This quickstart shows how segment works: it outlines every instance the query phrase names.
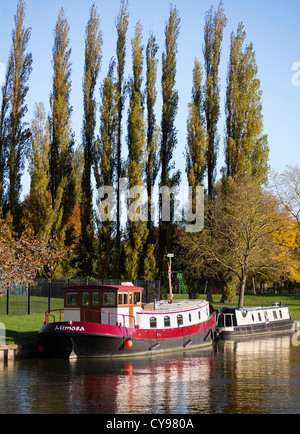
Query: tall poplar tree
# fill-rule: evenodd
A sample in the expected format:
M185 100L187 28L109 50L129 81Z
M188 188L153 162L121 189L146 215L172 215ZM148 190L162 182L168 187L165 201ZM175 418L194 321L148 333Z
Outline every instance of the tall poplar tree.
M126 35L128 27L129 18L128 9L128 0L122 0L120 10L116 24L118 37L117 40L117 97L118 101L117 120L117 153L116 157L117 165L117 184L122 175L122 169L123 171L122 162L122 122L125 99L124 74L126 51ZM120 219L121 215L120 202L120 192L118 187L117 189L117 217L116 240L116 247L120 255L121 251L121 224Z
M143 185L144 174L146 158L146 131L144 119L144 112L142 88L143 56L143 48L141 44L142 36L142 27L139 22L136 26L134 39L132 41L133 76L130 81L130 103L128 113L128 137L127 135L128 150L127 176L129 180L129 188ZM127 223L124 247L125 255L125 269L126 277L133 279L137 279L143 266L143 254L144 247L148 234L145 218L135 221L129 220ZM142 218L143 211L140 208L140 214Z
M97 153L96 184L98 189L101 186L106 186L113 187L116 176L116 154L117 132L117 101L117 91L114 76L114 70L115 62L111 61L108 74L104 80L100 92L101 96L100 117L100 136L97 142ZM99 262L97 268L100 278L108 278L116 276L119 272L119 269L117 260L119 256L116 251L115 238L116 223L109 221L100 222L99 239Z
M32 57L31 53L26 53L31 34L31 29L24 28L25 8L25 2L20 0L17 7L17 12L14 18L15 23L15 27L12 33L12 46L9 59L9 81L10 111L8 121L7 140L8 162L8 175L9 181L7 203L7 207L11 214L14 227L18 229L20 214L20 204L21 178L24 167L26 149L30 138L30 130L27 124L22 121L27 111L27 107L25 100L29 89L28 82L30 74L32 70Z
M53 234L57 234L61 226L63 215L63 209L61 205L63 194L63 188L60 188L57 194L54 207L52 205L52 201L51 194L49 190L50 166L49 158L50 146L50 126L49 119L46 114L44 104L40 102L35 104L34 111L34 116L31 125L31 140L27 155L29 164L30 184L30 194L24 200L22 204L22 222L25 228L30 228L33 232L34 236L41 240L45 241Z
M96 101L94 94L101 65L101 57L102 35L100 28L100 19L94 3L91 9L90 16L86 29L85 44L85 60L83 86L84 102L83 137L84 166L83 170L81 195L81 255L82 271L85 276L91 276L93 272L94 232L93 213L93 194L91 181L92 167L95 159L94 150L94 138L96 123Z
M161 128L161 132L162 136L161 141L160 157L161 161L161 186L172 187L178 184L180 179L180 171L171 175L171 171L175 166L173 159L173 152L177 143L177 131L175 125L175 120L178 108L178 92L175 88L176 78L176 58L178 50L178 45L177 41L180 33L180 19L178 11L176 7L170 7L169 19L165 29L165 51L162 56L162 90L163 104ZM160 247L161 261L163 256L170 252L167 251L171 246L172 239L174 230L172 222L172 212L170 222L163 222L160 218ZM159 213L162 214L162 208Z
M56 201L63 192L62 204L63 212L62 226L64 226L73 210L74 204L74 180L72 178L73 138L71 127L71 117L72 109L70 105L71 79L71 66L70 62L71 50L69 47L69 25L62 7L59 14L54 33L53 60L53 88L50 98L51 113L50 118L50 184L50 190L52 197L52 203L53 209L56 205Z
M157 95L156 89L157 69L158 60L156 56L159 48L153 33L151 33L148 42L146 50L146 62L147 66L146 77L146 95L147 117L147 145L145 175L145 180L147 189L148 203L148 215L147 220L148 238L144 250L144 255L145 259L144 264L143 278L146 280L155 280L158 271L156 261L155 229L151 214L152 210L152 189L155 185L160 167L160 150L161 132L159 127L156 123L155 107Z
M47 228L49 227L49 211L52 210L51 205L51 197L48 189L49 179L49 156L50 146L49 125L43 103L36 103L34 110L34 117L31 123L31 145L28 153L29 171L31 179L29 201L25 217L30 223L35 235L42 238L43 237L49 235Z
M259 181L264 182L267 180L269 147L268 149L267 137L263 132L263 121L261 97L260 82L257 77L258 71L252 42L244 48L246 36L243 24L241 22L238 27L236 35L232 32L231 37L230 58L228 70L226 100L226 126L225 149L225 161L226 165L225 170L226 177L230 177L234 179L238 177L249 177L253 176Z
M8 141L8 120L7 116L9 108L10 98L10 88L9 84L10 78L10 68L8 67L6 71L5 80L3 86L1 87L2 99L0 111L0 208L2 209L4 205L5 179L6 172L7 168L7 159L6 157Z
M108 73L104 80L100 90L101 103L100 108L100 136L97 142L98 146L97 151L97 160L99 164L99 168L96 175L97 189L102 185L112 186L115 180L116 174L117 133L118 117L117 119L118 101L117 89L114 76L115 61L113 58L110 63Z
M202 67L198 59L196 57L193 72L193 79L192 100L189 106L189 114L187 122L187 135L186 158L186 171L189 183L190 186L194 188L200 185L203 185L204 177L206 170L207 138L207 133L205 127L205 120L203 110L203 91L202 80L203 74Z
M207 166L208 193L209 197L213 196L214 185L215 181L219 138L217 130L217 126L220 115L220 88L219 67L221 56L221 46L223 38L223 32L227 22L224 12L222 1L219 4L218 11L214 13L213 7L210 8L205 17L204 42L203 52L204 56L204 65L206 76L204 105L206 120L206 128L208 133Z
M146 75L147 79L146 84L146 94L147 116L147 144L146 167L146 181L148 200L148 217L147 226L149 231L150 241L154 241L152 239L153 222L151 220L151 203L152 189L154 186L158 175L160 164L159 152L160 138L160 130L156 123L155 107L157 95L156 88L157 68L158 60L156 57L158 49L154 35L150 33L146 51L146 58L147 68Z

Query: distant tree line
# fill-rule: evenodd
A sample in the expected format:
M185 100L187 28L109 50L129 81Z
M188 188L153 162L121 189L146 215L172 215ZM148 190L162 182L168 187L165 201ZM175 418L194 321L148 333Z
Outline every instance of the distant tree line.
M171 211L171 222L151 222L149 206L147 221L129 222L122 227L118 183L120 178L127 178L130 186L146 186L149 204L154 185L173 187L180 184L182 174L176 169L173 154L178 143L176 124L179 96L176 86L176 72L181 19L177 8L172 6L165 27L165 42L161 60L161 90L162 96L161 125L156 120L157 72L160 63L155 35L151 32L145 49L142 43L143 28L141 22L137 23L131 44L132 72L128 81L124 77L129 19L128 0L122 0L116 22L116 52L110 63L106 77L99 84L99 75L101 70L103 37L100 18L95 4L91 7L89 20L86 26L83 79L83 106L82 141L76 145L71 121L73 108L70 103L72 69L68 22L64 10L60 10L55 27L52 54L53 79L50 95L50 112L46 114L43 102L36 103L31 126L26 123L28 83L32 67L32 56L29 49L31 29L24 28L25 0L19 0L12 37L12 46L9 56L0 109L0 204L3 219L7 220L17 240L28 229L38 241L53 240L65 249L65 254L55 269L56 275L107 278L154 279L164 271L165 255L172 251L183 252L192 238L185 234L184 225L176 225ZM268 179L268 162L269 150L267 137L264 133L260 84L253 43L246 44L246 33L242 22L231 36L227 80L225 110L226 118L224 148L225 158L221 181L217 181L216 170L219 152L219 135L217 126L221 115L219 70L224 30L227 24L222 1L216 11L211 7L205 16L203 48L203 63L196 56L192 73L193 81L187 123L187 136L185 149L186 171L189 183L194 188L201 185L204 189L207 202L206 215L206 227L212 236L216 227L216 216L225 214L226 207L220 197L255 178L257 187L261 192ZM116 221L99 221L95 212L95 195L93 178L97 189L104 185L116 188ZM31 182L29 195L21 202L21 179L27 157ZM232 264L228 269L223 262L223 268L232 272L231 276L219 275L228 286L237 276L243 284L245 276L238 273ZM128 155L125 160L122 152L124 119L128 119L126 141ZM205 275L204 263L212 265L207 252L201 266ZM183 260L180 265L189 271L188 264ZM124 113L126 99L128 99L128 113Z

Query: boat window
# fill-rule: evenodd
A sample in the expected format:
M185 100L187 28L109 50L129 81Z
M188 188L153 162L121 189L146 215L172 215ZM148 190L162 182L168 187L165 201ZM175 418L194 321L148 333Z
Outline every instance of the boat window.
M67 293L66 304L68 306L78 306L78 293Z
M110 293L104 292L103 298L103 302L104 306L114 306L115 304L115 293L113 292L108 292Z
M171 326L170 322L170 318L171 317L168 316L164 317L164 327L169 327Z
M201 319L201 311L199 309L198 314L199 319Z
M177 322L178 326L183 325L183 317L180 313L178 316L177 314Z
M89 304L89 293L85 292L83 293L82 294L82 306L88 306Z
M275 311L273 311L273 315L274 319L277 319L277 312Z
M133 303L133 296L132 298L133 293L131 291L129 294L129 304L132 305Z
M141 293L139 292L134 292L134 303L135 305L140 304L141 296L140 298Z
M252 313L252 321L255 322L254 315Z
M225 327L232 327L233 325L233 315L231 314L226 314L224 315L225 319Z
M118 303L119 305L123 305L123 295L124 294L120 293L118 295Z
M128 305L128 293L124 293L123 303L124 305Z
M261 314L259 312L258 315L259 321L262 321L261 316Z
M92 305L95 306L99 306L100 299L99 297L99 293L97 292L93 292L92 295Z
M151 317L150 320L150 328L156 328L157 326L157 319L155 317Z
M282 318L282 311L280 310L279 311L281 320Z
M189 322L193 321L192 320L192 317L190 312L189 314Z

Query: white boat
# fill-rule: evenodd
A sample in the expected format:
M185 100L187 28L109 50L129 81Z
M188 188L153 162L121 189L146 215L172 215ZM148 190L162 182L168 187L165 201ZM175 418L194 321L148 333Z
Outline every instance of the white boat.
M230 339L234 338L265 334L275 334L287 332L292 332L294 329L294 322L291 317L288 307L280 303L269 307L238 308L236 307L226 307L218 309L216 332L220 339Z

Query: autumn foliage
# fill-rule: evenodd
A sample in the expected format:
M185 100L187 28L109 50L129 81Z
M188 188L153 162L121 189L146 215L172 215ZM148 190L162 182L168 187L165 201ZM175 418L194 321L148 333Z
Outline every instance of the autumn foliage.
M0 221L0 273L2 285L10 285L33 284L37 277L42 277L51 278L55 272L56 267L65 257L65 249L58 241L52 238L44 239L39 239L35 237L31 229L27 229L19 235L12 230L10 225L6 220L2 219Z

